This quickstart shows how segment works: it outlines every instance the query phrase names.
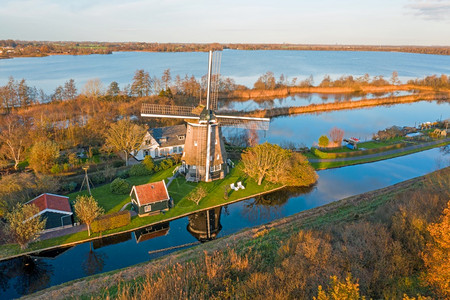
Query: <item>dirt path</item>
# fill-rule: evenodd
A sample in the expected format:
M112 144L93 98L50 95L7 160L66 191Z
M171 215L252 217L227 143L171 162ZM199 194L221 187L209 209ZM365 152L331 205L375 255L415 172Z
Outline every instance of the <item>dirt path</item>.
M326 159L309 159L309 162L313 163L328 162L342 162L351 161L362 160L380 157L389 155L396 154L412 150L414 150L443 143L446 142L450 142L450 138L445 138L447 139L438 140L421 144L406 147L382 152L378 153L371 154L359 156L349 157L344 158Z

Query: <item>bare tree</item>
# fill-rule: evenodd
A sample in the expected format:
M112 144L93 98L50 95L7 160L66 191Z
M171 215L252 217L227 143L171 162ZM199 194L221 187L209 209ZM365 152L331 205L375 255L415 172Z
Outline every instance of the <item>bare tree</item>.
M24 158L24 152L30 141L28 137L29 127L26 121L22 118L16 115L10 115L5 118L0 126L0 130L2 134L0 136L0 143L2 143L0 150L1 155L3 155L6 159L14 161L14 167L17 171L18 165Z
M95 79L91 79L87 81L83 88L82 92L83 96L84 94L86 97L95 98L104 94L104 89L103 84L100 79L96 78Z
M205 197L207 196L207 192L205 188L202 186L200 186L189 194L187 197L188 200L192 201L198 205L201 200Z
M8 230L10 234L16 242L20 245L21 249L25 249L31 241L35 240L39 236L41 231L45 228L46 220L43 220L38 216L35 215L39 213L39 208L34 205L23 205L19 203L15 207L12 212L7 214L6 217L8 224Z
M128 165L128 157L131 152L138 150L142 142L146 132L145 128L133 123L128 119L123 119L119 121L111 125L111 126L107 132L106 141L106 146L111 148L114 151L122 151L125 155L126 165Z
M330 138L334 145L336 146L340 146L342 142L344 134L344 131L336 127L333 127L329 133Z
M90 224L98 217L104 213L104 209L100 207L95 199L91 196L78 196L74 205L75 213L80 220L87 225L88 230L88 234L90 237Z

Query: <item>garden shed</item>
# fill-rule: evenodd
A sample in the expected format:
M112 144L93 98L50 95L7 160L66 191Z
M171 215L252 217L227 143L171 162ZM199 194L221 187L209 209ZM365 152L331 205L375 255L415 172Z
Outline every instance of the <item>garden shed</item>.
M165 210L169 209L171 204L171 200L164 180L161 181L149 183L141 185L137 185L133 186L131 192L130 191L131 201L134 209L138 214L140 216L144 216L158 213Z
M25 204L33 204L39 208L39 213L35 215L35 217L40 216L47 219L45 229L49 229L69 225L73 225L73 212L68 197L64 196L46 193L40 195Z

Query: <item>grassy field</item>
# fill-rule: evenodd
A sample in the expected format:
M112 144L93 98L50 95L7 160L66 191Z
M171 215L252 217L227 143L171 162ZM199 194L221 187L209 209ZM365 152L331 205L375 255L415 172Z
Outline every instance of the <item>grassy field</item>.
M98 202L100 206L104 208L106 214L116 212L120 210L125 204L131 201L129 194L124 195L120 195L111 193L110 188L110 184L104 184L104 185L91 189L92 195ZM126 179L132 185L139 185L162 180L171 177L175 167L170 168L151 175L145 176L130 177ZM87 190L84 190L80 192L75 192L68 195L70 201L73 203L78 195L88 195Z

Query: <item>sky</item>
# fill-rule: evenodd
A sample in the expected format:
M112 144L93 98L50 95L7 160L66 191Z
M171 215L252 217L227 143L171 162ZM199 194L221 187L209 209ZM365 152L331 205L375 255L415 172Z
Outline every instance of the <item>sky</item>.
M30 0L0 0L0 39L63 41L154 42L208 43L212 42L227 43L288 43L311 44L353 44L376 45L433 45L450 46L450 0L275 0L189 0Z

